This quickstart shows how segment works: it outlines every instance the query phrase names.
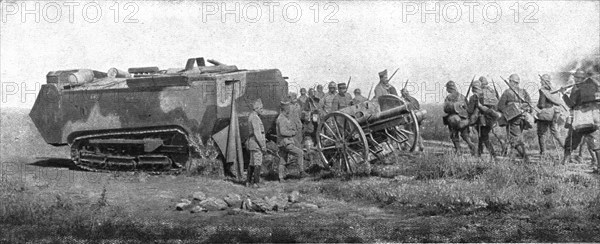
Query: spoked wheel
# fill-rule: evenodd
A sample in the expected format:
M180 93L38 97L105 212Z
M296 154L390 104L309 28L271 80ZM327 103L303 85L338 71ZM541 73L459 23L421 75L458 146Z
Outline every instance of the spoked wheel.
M366 137L364 132L356 120L347 114L340 112L332 112L324 117L318 127L317 134L317 147L320 155L325 164L333 168L333 170L343 172L350 174L355 174L361 172L370 173L370 165L368 161L368 155L369 151Z
M420 134L419 124L417 118L413 110L408 114L406 114L406 124L396 126L388 129L388 133L392 136L390 138L399 149L403 151L414 152L417 148Z

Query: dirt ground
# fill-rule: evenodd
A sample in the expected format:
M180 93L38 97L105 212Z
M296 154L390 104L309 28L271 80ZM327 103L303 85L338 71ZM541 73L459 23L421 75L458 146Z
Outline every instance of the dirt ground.
M331 186L341 186L353 184L365 186L382 184L403 179L373 176L348 179L333 178L325 179L317 174L303 179L292 179L285 183L266 180L261 188L249 188L231 181L198 176L172 175L151 175L131 172L103 173L82 171L74 167L68 158L68 149L56 148L43 144L23 113L6 114L3 110L2 133L2 154L0 168L0 180L1 184L18 183L40 199L54 202L58 196L73 201L74 205L105 200L108 206L119 208L119 215L126 216L145 226L139 235L124 235L120 232L102 237L78 236L76 232L48 232L44 234L34 234L41 226L6 224L1 224L0 242L38 242L94 240L132 242L145 242L149 239L161 238L161 242L199 241L204 242L439 242L527 242L550 241L600 241L600 219L574 219L566 226L553 222L548 222L548 211L540 209L509 211L432 210L430 206L418 206L379 199L345 197L331 190ZM262 213L232 210L201 212L177 211L174 206L183 198L189 198L194 192L201 191L208 196L221 198L232 192L253 199L278 195L286 195L295 190L301 193L300 201L317 205L319 209L307 209ZM438 154L448 152L443 144L431 144L426 154ZM579 165L571 168L579 168L587 174L589 167ZM166 235L162 229L171 229Z

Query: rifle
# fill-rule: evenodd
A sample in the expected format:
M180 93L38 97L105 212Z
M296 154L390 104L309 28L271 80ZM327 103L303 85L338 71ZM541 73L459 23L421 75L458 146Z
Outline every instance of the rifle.
M577 84L571 84L566 86L565 86L558 89L554 91L549 92L552 94L554 94L559 92L563 89L567 89L572 87L576 85Z
M408 83L409 79L408 78L405 82L404 87L403 85L403 89L406 89L406 87Z
M497 99L501 99L499 97L499 94L496 88L495 83L493 77L492 79L492 83L494 88L495 94Z
M345 85L347 85L347 89L349 90L349 86L351 81L351 77L350 75L348 82L347 80L347 84Z
M476 76L477 75L474 75L470 84L467 92L465 97L468 97L469 93L470 93L473 82Z
M372 82L370 89L367 99L370 99L371 94L373 89L373 85L374 85Z
M391 80L397 72L399 69L398 67L390 77L388 80L388 82L391 81Z
M515 92L516 97L522 102L527 104L533 110L539 113L540 111L540 110L533 106L527 101L526 101L522 98L521 97L518 92L514 90L514 89L508 82L508 81L501 76L500 77L505 83L514 94Z

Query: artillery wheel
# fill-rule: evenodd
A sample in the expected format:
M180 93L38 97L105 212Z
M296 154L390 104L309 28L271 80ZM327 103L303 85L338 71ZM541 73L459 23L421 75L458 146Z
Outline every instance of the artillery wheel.
M419 124L418 119L414 111L410 111L407 115L407 123L403 125L396 126L390 129L389 132L392 137L393 138L389 138L403 151L414 152L418 147L420 135L420 128Z
M334 171L344 172L350 174L355 174L361 172L366 173L370 173L370 165L368 161L368 156L369 150L366 135L356 120L349 115L341 112L332 112L324 117L318 127L317 132L317 149L324 163L332 167Z

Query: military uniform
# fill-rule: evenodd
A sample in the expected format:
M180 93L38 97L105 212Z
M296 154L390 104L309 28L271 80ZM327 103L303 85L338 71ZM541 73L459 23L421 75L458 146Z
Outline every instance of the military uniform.
M525 145L523 139L523 132L527 127L527 121L525 121L525 115L521 114L506 122L506 127L507 135L510 145L517 150L521 157L527 161L528 159L525 149ZM517 96L510 88L504 91L497 106L499 111L503 113L506 117L510 112L509 106L514 104L520 109L526 112L530 109L527 104L531 102L529 94L523 89L515 86L514 89L525 102L521 101ZM511 81L518 82L521 80L515 75L511 75Z
M322 107L324 108L324 112L327 113L334 111L333 108L333 101L337 94L338 93L328 93L321 99Z
M262 103L260 99L255 102L253 108L254 110L249 114L248 119L248 138L246 144L250 154L250 160L248 172L247 176L247 180L248 184L260 182L260 174L262 165L263 157L263 151L266 151L266 140L265 135L264 126L262 122L257 111L262 110Z
M450 132L450 137L456 152L460 152L460 139L461 137L467 144L472 154L475 155L475 147L470 138L468 122L468 115L466 112L466 97L459 93L454 82L450 80L446 85L446 86L449 93L444 102L444 112L448 114L444 118L444 124L447 125Z
M285 110L281 113L280 113L276 121L277 138L277 142L279 147L279 158L278 175L280 181L284 180L284 172L289 154L296 156L298 165L300 169L301 175L304 175L304 158L302 149L296 146L294 137L301 132L297 130L297 128L293 121L286 114ZM282 107L289 106L289 104L283 103Z
M396 90L393 86L388 83L389 81L387 75L387 70L385 70L379 73L380 81L376 86L374 89L374 94L375 94L373 99L377 99L379 96L391 94L394 95L398 95L397 91Z
M359 94L358 95L354 95L356 96L352 99L351 105L356 105L364 102L367 101L367 98Z
M300 132L298 133L295 135L296 146L300 147L302 140L302 132L301 134L302 128L302 121L301 123L302 109L301 104L297 102L294 102L290 103L290 120L293 122L296 127L296 131Z
M302 95L299 97L298 98L297 103L299 103L301 108L303 108L308 98L304 93L303 95Z
M332 109L333 111L337 111L346 107L351 106L352 98L350 94L349 93L345 93L343 96L339 93L337 94L336 94L332 102Z
M600 90L599 85L600 81L595 77L586 78L585 72L578 70L575 74L575 76L581 79L585 79L584 81L577 84L572 90L570 96L563 95L565 102L571 109L571 114L578 112L591 114L593 118L593 126L590 127L574 128L575 124L580 124L577 120L581 119L576 116L574 118L573 124L569 128L569 132L564 144L564 160L568 159L573 149L581 143L583 137L587 137L588 141L588 147L594 151L597 165L595 172L597 173L600 168L600 141L600 130L598 129L600 125L599 116L600 118Z
M541 110L538 114L538 117L536 121L537 125L537 132L540 151L542 155L545 151L545 136L549 130L554 139L558 141L560 145L564 145L564 140L560 137L556 122L560 114L559 105L560 101L558 96L551 93L550 78L546 73L542 78L542 88L539 89L539 97L537 107Z
M467 111L469 114L472 124L478 132L479 139L478 137L477 157L482 155L484 146L486 146L492 157L495 157L496 155L495 151L490 141L489 137L489 133L493 130L496 120L494 117L489 114L484 113L481 109L496 109L496 105L484 105L484 98L485 94L483 86L480 86L481 82L481 78L480 81L473 81L472 87L473 95L469 99L467 106Z

